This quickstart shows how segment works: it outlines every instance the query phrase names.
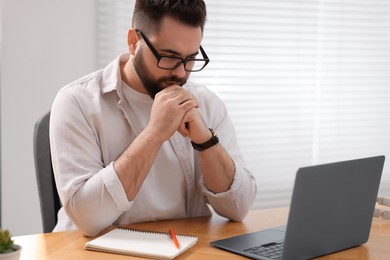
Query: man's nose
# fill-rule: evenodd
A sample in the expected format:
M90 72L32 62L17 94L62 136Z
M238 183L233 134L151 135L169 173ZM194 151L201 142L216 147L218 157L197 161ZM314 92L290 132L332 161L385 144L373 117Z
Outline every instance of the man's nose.
M181 63L178 67L173 70L172 71L172 75L177 77L178 78L184 78L186 76L186 72L184 67L184 63Z

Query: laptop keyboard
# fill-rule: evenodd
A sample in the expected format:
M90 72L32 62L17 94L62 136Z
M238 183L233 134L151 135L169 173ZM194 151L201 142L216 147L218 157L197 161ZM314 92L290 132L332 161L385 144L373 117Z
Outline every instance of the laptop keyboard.
M281 259L283 250L284 242L280 242L278 243L274 242L272 243L266 244L249 248L244 250L246 252L247 252L272 259Z

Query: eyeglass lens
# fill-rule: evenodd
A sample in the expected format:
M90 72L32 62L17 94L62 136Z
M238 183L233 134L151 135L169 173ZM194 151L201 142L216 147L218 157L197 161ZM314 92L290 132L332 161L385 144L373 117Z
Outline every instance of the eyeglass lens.
M164 56L160 58L158 65L158 67L165 69L174 69L178 67L182 63L182 59L178 58L170 57L166 57ZM191 58L187 60L184 64L185 70L190 71L198 71L202 69L206 64L206 60L199 59L199 60Z

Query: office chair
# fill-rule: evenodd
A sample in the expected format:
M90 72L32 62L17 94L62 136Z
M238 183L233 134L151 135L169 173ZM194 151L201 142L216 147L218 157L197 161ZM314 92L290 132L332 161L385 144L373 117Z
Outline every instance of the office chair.
M35 125L34 132L33 143L35 166L38 189L42 219L43 229L45 233L52 231L57 222L57 214L61 206L61 204L55 182L52 166L49 136L49 132L50 112L48 112L37 121Z

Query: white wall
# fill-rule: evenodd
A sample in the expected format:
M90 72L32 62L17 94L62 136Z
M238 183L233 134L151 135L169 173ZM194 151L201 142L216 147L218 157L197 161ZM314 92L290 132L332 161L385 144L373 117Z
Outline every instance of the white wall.
M1 0L3 12L0 17L2 28L0 59L1 67L1 169L2 179L1 183L2 227L9 228L14 235L22 235L42 232L41 220L33 157L33 132L35 121L49 109L56 94L60 87L96 69L95 0L33 0Z

